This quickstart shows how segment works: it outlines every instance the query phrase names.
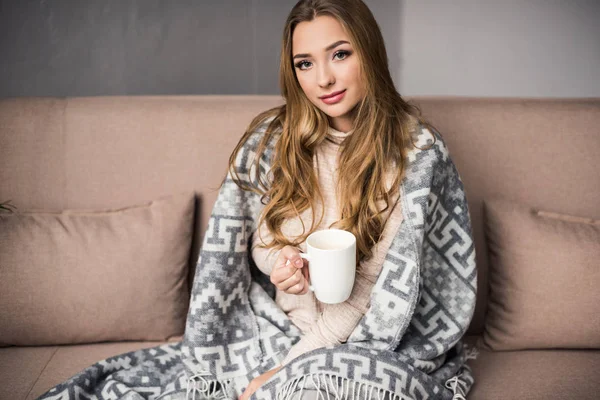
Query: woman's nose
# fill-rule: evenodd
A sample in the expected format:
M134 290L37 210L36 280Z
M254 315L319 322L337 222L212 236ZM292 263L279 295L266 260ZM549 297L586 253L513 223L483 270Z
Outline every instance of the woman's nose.
M331 70L328 66L323 66L318 68L317 77L318 82L319 86L325 88L335 83L335 80L334 75Z

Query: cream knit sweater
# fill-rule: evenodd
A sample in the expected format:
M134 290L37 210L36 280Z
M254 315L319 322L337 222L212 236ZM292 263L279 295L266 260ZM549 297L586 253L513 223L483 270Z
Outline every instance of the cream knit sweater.
M292 347L282 363L284 365L300 355L317 348L344 343L358 324L370 305L370 294L380 272L386 254L393 238L402 220L402 212L400 203L397 198L392 200L395 205L390 215L389 209L384 216L389 218L385 226L382 238L374 247L373 257L359 264L352 293L347 301L337 304L325 304L318 301L312 292L301 295L291 295L277 289L276 302L294 323L303 333L302 339ZM341 217L336 203L337 157L342 141L353 132L344 133L330 128L327 139L319 148L315 160L315 166L318 172L319 185L324 199L324 217L317 230L328 228ZM253 236L252 256L259 269L270 276L279 252L272 249L256 247L263 241L268 244L272 237L264 222ZM302 224L298 218L286 220L282 227L282 233L290 238L297 238L302 232ZM312 221L311 211L307 210L299 215L308 231ZM302 252L306 252L306 243L302 242L298 247ZM387 180L388 190L394 177L390 175ZM317 207L317 222L320 215L320 207ZM380 202L380 209L384 206Z

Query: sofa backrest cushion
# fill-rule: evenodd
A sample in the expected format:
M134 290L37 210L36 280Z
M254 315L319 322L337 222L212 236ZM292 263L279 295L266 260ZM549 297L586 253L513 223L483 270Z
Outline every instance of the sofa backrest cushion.
M0 346L15 345L50 345L132 340L164 340L183 334L189 301L187 296L188 282L187 276L194 218L194 193L188 192L158 199L149 203L115 210L96 210L30 211L0 216L0 316Z
M495 198L484 201L485 229L490 256L490 300L483 337L484 347L494 350L514 350L544 348L600 348L600 297L598 293L600 282L600 220L548 212L502 198Z

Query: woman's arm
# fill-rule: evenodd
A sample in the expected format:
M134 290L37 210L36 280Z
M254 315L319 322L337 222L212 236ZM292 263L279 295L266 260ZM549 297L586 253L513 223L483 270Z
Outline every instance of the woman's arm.
M278 257L281 250L277 250L270 248L258 247L264 243L259 236L258 231L253 234L252 243L252 258L259 269L261 271L265 274L270 276L276 261ZM265 242L268 242L264 234L263 238Z
M281 364L285 365L295 358L310 351L330 345L338 345L345 342L356 327L368 309L370 302L370 294L375 283L376 277L367 275L357 272L353 289L351 296L347 301L336 304L323 304L323 310L316 322L309 330L305 332L300 341L293 346Z
M283 363L283 365L300 355L312 350L330 345L337 345L345 342L364 315L369 306L370 300L370 294L375 282L376 277L367 275L357 272L352 293L347 301L337 304L323 304L323 311L317 321L309 331L305 332L301 340L291 349ZM271 275L281 251L274 252L270 249L258 247L261 242L259 236L256 232L252 241L252 256L258 268L267 275ZM263 234L264 241L270 240L269 234Z
M297 248L290 246L286 246L279 250L261 247L259 245L272 240L270 233L260 236L258 232L254 233L252 243L252 257L258 268L265 274L270 276L271 282L275 285L277 289L289 294L300 295L308 292L308 272L307 263L299 256L300 252ZM261 232L269 232L266 228Z

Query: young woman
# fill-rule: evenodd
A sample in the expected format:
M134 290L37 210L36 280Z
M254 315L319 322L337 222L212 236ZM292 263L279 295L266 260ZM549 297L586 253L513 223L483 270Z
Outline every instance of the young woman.
M475 380L466 362L469 355L461 341L474 313L477 286L474 248L467 200L460 177L441 135L420 117L418 109L405 102L395 89L389 73L383 38L371 12L361 0L300 0L292 10L285 25L280 70L280 82L285 104L256 116L231 156L229 169L212 210L196 267L183 340L121 354L98 362L46 392L41 398L71 398L83 395L100 398L219 399L293 400L311 391L320 399L419 399L464 400ZM349 231L356 237L357 260L356 277L350 297L340 304L322 304L307 289L307 266L299 256L309 233L331 227Z
M239 174L234 165L240 150L259 126L268 124L258 151L258 160L270 142L275 142L269 180L243 186L238 178L238 184L261 195L264 205L258 229L252 237L252 258L260 270L268 275L277 289L276 302L302 333L302 339L293 346L280 365L254 379L239 399L247 399L279 370L293 359L318 348L345 343L369 308L372 293L391 243L403 221L400 185L406 174L408 152L416 146L415 139L420 129L432 129L420 116L419 110L405 101L396 90L388 69L388 61L381 32L368 7L361 0L301 0L293 8L285 24L280 67L280 83L285 105L265 112L255 118L230 158L230 172L235 178ZM313 231L334 227L352 232L357 238L358 265L355 285L350 298L344 303L332 305L320 303L308 289L307 262L299 256L306 248L305 240ZM431 135L433 140L425 144L424 150L434 144L437 135Z
M464 400L475 380L465 360L470 357L461 340L471 321L475 307L477 271L468 205L460 177L441 135L420 118L418 110L404 101L395 89L389 73L383 38L371 12L361 0L300 0L292 10L285 25L280 70L280 82L285 104L256 116L231 156L229 169L211 213L195 272L183 340L121 354L98 362L51 389L39 398L50 399L89 396L94 398L229 399L293 400L311 391L320 399L419 399ZM311 232L331 227L349 231L356 237L357 260L355 281L350 298L339 304L321 304L308 289L308 268L299 255L306 250L305 240Z

